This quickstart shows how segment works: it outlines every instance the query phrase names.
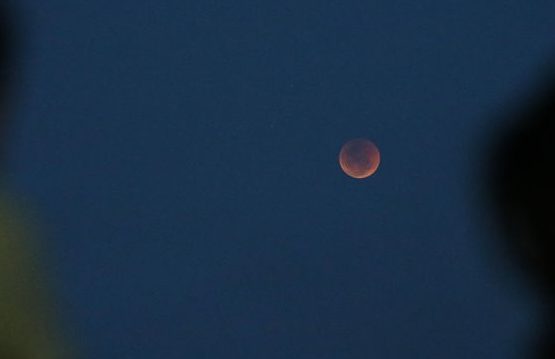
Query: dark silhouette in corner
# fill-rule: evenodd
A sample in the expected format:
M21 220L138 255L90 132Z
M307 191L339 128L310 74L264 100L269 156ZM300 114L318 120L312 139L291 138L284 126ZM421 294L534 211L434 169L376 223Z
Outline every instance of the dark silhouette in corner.
M488 188L493 195L495 206L505 233L506 247L519 265L528 279L539 292L546 305L542 336L536 346L535 359L555 359L555 164L555 71L548 71L543 74L542 83L522 101L505 113L504 120L510 122L495 142L489 167L492 171Z
M4 5L0 5L0 96L3 106L4 104L6 87L10 73L8 64L10 63L11 55L12 52L10 51L13 47L13 37L11 33L11 28L8 23L8 18L6 10Z
M6 12L8 0L1 0L0 5L0 359L30 359L34 358L55 359L70 357L66 354L67 350L61 346L57 331L58 325L53 323L55 315L51 309L51 300L47 294L46 278L37 264L37 256L29 243L28 222L23 219L16 202L7 192L4 185L5 162L3 156L5 152L7 123L10 116L12 97L17 80L15 55L17 52L16 45L20 43L13 32L13 14Z

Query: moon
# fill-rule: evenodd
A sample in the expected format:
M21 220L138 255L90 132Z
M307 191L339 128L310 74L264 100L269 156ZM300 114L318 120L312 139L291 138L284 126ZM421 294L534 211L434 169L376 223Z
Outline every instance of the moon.
M368 139L358 138L346 142L342 147L339 154L339 163L342 170L349 176L353 178L360 179L366 178L372 176L377 170L380 164L381 157L380 152L376 145Z

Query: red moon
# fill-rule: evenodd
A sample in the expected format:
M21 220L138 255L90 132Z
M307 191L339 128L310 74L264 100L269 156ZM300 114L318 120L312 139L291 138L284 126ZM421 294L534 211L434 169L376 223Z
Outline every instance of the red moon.
M358 138L349 141L342 146L339 156L339 164L343 171L349 176L358 179L366 178L374 174L379 167L381 158L380 153L376 145L372 142L366 139Z

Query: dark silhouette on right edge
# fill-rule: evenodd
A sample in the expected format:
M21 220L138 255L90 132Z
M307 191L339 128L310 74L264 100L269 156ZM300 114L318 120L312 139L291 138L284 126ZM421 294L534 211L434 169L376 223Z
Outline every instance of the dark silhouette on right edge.
M500 136L496 139L488 167L491 171L490 176L489 190L493 195L497 213L505 231L506 247L528 277L545 301L547 309L541 337L536 345L535 359L555 359L555 76L555 72L550 72L541 85L517 107L507 112L505 120L510 123Z

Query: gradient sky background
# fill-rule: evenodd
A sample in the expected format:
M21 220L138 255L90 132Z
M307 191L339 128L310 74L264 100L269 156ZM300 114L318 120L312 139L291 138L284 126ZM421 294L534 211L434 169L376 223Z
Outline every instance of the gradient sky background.
M11 154L12 182L39 210L44 229L42 241L70 331L88 358L465 358L516 358L519 346L532 331L538 311L534 300L491 252L494 235L479 195L481 147L495 121L490 114L526 86L554 48L554 1L361 1L317 1L51 0L23 0L23 12L28 39L23 83ZM336 158L343 141L360 136L373 139L382 150L382 166L375 176L362 182L348 178L339 169Z

